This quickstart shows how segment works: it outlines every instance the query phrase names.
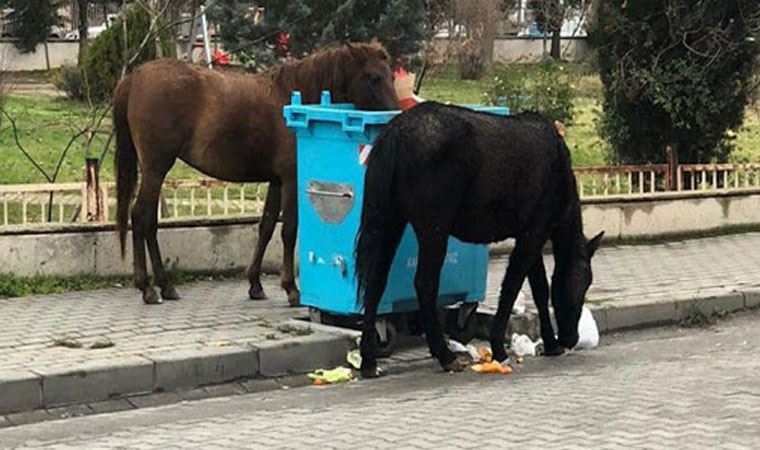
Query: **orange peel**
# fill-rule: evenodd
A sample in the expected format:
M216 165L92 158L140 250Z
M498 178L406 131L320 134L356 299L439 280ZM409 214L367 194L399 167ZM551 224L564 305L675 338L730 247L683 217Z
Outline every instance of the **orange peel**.
M485 363L472 365L471 368L472 370L479 373L490 373L509 374L512 372L512 368L508 366L503 366L499 363L495 361Z

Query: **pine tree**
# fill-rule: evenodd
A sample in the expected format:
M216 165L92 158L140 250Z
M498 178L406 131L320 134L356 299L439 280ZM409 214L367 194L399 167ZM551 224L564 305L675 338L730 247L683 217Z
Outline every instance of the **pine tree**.
M429 31L424 0L290 0L286 2L278 0L263 0L257 4L265 8L264 19L256 24L240 0L219 0L210 12L211 18L221 25L221 40L226 50L235 54L249 65L259 69L274 63L274 43L282 32L290 36L290 53L296 57L301 57L319 47L346 41L366 41L376 38L386 45L392 55L412 54L418 50Z
M58 23L57 8L60 0L6 0L7 5L14 10L16 16L17 24L15 31L18 38L16 46L22 53L29 53L34 52L38 44L44 42L50 33L52 26Z

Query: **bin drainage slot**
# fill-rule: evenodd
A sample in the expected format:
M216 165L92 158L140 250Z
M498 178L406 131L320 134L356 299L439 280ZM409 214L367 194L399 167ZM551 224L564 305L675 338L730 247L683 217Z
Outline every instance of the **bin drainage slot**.
M315 181L310 181L306 192L310 202L318 214L326 223L337 224L342 222L353 207L354 203L354 193L352 185L343 183L335 183Z

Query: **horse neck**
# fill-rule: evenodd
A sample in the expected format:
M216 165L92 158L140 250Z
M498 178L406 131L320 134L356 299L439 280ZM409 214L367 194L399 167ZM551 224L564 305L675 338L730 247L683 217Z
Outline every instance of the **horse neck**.
M288 63L274 70L269 74L274 84L283 96L288 97L293 91L300 91L304 103L317 103L320 99L320 95L323 90L331 91L333 102L345 101L346 96L340 58L330 52L313 56L299 61Z
M552 239L552 243L555 260L558 269L569 268L577 258L581 255L584 250L585 240L583 232L583 226L581 212L581 206L576 187L574 176L570 175L567 185L568 204L567 208L563 213L554 232Z

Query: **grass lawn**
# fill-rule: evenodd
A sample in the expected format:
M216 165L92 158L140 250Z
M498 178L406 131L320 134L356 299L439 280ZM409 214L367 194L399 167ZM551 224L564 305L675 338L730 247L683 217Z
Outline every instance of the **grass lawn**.
M5 108L14 119L18 127L20 143L24 148L51 177L61 155L75 133L90 123L91 109L86 105L63 98L44 96L26 96L10 96L5 103ZM46 183L45 177L37 171L16 145L11 125L6 117L0 117L0 183L6 184L21 183ZM74 141L62 162L57 182L80 181L84 178L84 168L86 137L80 137ZM98 130L90 148L91 156L98 157L103 149L111 130L110 112ZM170 176L174 178L194 178L200 176L195 170L180 162L174 168ZM113 143L102 167L102 176L104 180L113 180Z
M74 133L88 122L89 108L81 104L62 98L17 95L8 98L5 107L15 119L19 128L19 139L24 147L48 173L52 173L63 150ZM596 134L595 121L601 110L601 86L598 76L586 74L580 66L567 66L578 75L576 85L578 95L575 101L575 119L568 127L567 140L573 154L573 161L576 166L603 165L608 164L609 146ZM482 104L492 76L488 75L479 81L459 81L454 67L435 68L424 81L420 95L425 99L443 101L461 104ZM17 148L9 122L4 117L0 119L0 183L39 183L45 181ZM760 162L760 111L748 110L745 126L737 134L736 143L737 147L730 160L740 162ZM74 142L62 163L57 181L80 181L84 178L85 138L80 138ZM103 122L91 146L92 156L98 156L110 134L110 115ZM179 161L169 174L169 178L197 178L203 175ZM108 153L102 168L103 180L113 180L112 152ZM45 80L45 72L30 74L29 78ZM530 66L525 65L525 70L530 70Z

